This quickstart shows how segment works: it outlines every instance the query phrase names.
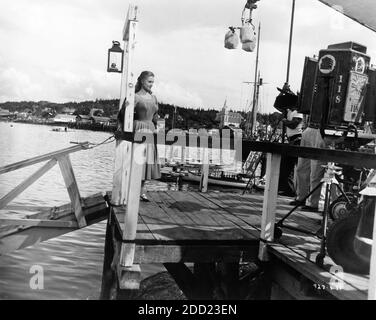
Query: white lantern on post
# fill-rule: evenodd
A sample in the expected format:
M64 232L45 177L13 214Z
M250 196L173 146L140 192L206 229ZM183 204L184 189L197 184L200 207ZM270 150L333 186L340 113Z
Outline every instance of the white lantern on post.
M124 52L121 48L120 46L120 42L116 41L112 41L113 45L111 46L113 47L108 50L108 61L107 72L109 72L122 73L123 69L123 56Z

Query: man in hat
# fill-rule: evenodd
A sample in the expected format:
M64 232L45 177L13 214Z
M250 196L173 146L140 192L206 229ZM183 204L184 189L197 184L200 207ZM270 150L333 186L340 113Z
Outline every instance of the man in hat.
M292 92L289 85L285 83L282 89L277 88L280 93L276 100L274 107L283 114L283 120L284 128L289 144L299 146L302 134L303 119L303 115L297 111L298 96ZM282 157L281 162L281 168L283 168L280 173L279 184L279 191L281 195L293 197L296 195L295 190L294 175L294 171L297 161L297 157Z
M303 120L303 115L297 111L295 107L290 108L292 109L287 109L286 116L282 121L286 129L286 134L289 144L292 145L299 146L301 141L302 134ZM290 196L295 196L296 185L295 180L295 167L297 163L298 159L297 157L286 157L282 159L281 167L283 168L280 174L280 188L279 188L283 195Z

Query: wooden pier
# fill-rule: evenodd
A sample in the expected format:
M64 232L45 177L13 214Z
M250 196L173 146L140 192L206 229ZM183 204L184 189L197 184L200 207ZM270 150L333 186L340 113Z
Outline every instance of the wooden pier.
M132 298L131 290L121 290L118 286L136 289L141 271L136 267L141 264L163 263L187 297L191 299L212 299L220 290L222 299L239 299L244 288L239 277L239 264L249 262L258 262L263 199L263 194L243 195L232 193L212 192L206 193L169 191L167 192L148 192L151 202L140 204L136 239L131 243L135 244L134 267L130 268L121 267L119 263L124 221L124 207L113 207L107 232L105 265L102 298ZM279 242L268 244L271 261L263 266L268 272L269 287L270 291L268 298L278 299L284 297L299 299L367 299L369 276L359 276L348 274L338 275L331 260L328 256L322 269L315 264L315 258L320 248L320 241L314 234L319 230L320 214L298 211L285 222L284 234ZM277 219L290 211L289 198L279 198L277 204ZM342 289L338 290L328 284L344 280ZM301 227L312 234L306 234L288 229L288 227ZM185 263L194 263L193 273ZM116 278L121 282L117 285ZM117 265L120 269L115 270Z
M281 238L276 240L274 235L276 222L290 211L289 199L278 197L278 183L282 156L299 157L361 168L376 169L376 154L301 147L271 143L242 140L238 132L222 130L218 136L180 134L173 132L162 134L133 132L134 99L135 75L132 68L132 63L135 53L138 12L137 7L131 5L123 30L124 50L124 65L119 108L125 105L124 126L116 135L115 167L110 212L106 227L101 292L101 299L132 299L140 286L142 264L163 263L188 299L242 299L249 283L246 278L240 276L240 265L250 262L257 264L262 272L262 288L255 299L333 299L376 300L376 246L373 240L369 275L358 275L342 272L327 256L322 265L314 263L322 245L317 234L322 217L318 214L297 211L285 221ZM160 144L185 147L194 146L204 149L200 192L149 192L151 202L140 202L143 158L146 143ZM220 192L211 192L208 188L208 149L238 150L236 157L246 160L250 152L261 152L267 155L265 194L244 195ZM66 183L79 226L86 224L82 210L79 193L71 191L74 183L68 161L59 157L38 173L38 177L58 160L62 171L67 176ZM12 259L8 259L3 271L12 268ZM3 206L19 191L15 190L10 198L2 202ZM373 239L376 239L376 219L373 230ZM6 277L7 273L1 273L0 277ZM30 181L18 188L23 189ZM193 269L186 264L193 263ZM74 232L86 232L82 229Z
M319 214L299 211L286 220L282 239L267 243L269 262L260 262L259 255L263 202L264 194L242 195L238 193L163 191L147 193L151 202L140 202L136 238L128 243L135 245L134 264L131 268L120 266L121 245L128 242L122 240L125 207L112 207L107 224L101 223L69 233L18 251L0 256L0 297L4 299L63 299L84 298L91 293L68 290L67 283L62 283L61 293L56 279L63 279L72 274L68 286L74 288L83 281L82 277L92 274L96 281L88 287L103 299L130 299L136 295L140 282L142 265L161 263L171 274L188 299L243 299L249 291L249 282L238 275L240 266L249 262L258 264L263 271L263 292L258 292L257 299L339 299L366 300L370 282L369 275L338 274L334 262L327 256L322 268L314 263L320 248L320 239L314 235L319 228L318 222L322 219ZM28 270L32 264L45 267L45 291L31 290L28 283L33 275ZM288 204L290 198L278 197L276 215L277 220L292 208ZM61 261L71 261L72 251L78 262L61 265ZM337 281L343 281L343 286L339 291L334 288ZM92 238L100 229L104 232L100 239ZM297 227L304 229L307 233L290 230ZM101 247L93 244L105 242ZM60 243L66 249L60 250ZM90 265L90 272L85 268Z
M372 246L369 281L364 277L344 273L327 258L322 264L315 265L315 257L320 251L320 240L315 236L320 218L311 215L293 214L290 221L293 225L285 232L280 240L275 239L275 226L279 215L289 212L289 207L278 199L278 186L282 156L297 157L370 169L376 168L376 155L357 152L301 147L271 143L242 140L241 131L225 130L211 136L204 132L195 135L175 132L159 133L134 132L133 128L135 76L132 63L135 56L138 7L131 5L123 29L124 51L124 63L119 108L125 107L123 126L116 134L117 142L115 156L115 167L112 194L112 208L107 227L102 289L102 299L121 298L132 298L133 292L138 290L140 282L140 263L159 262L164 264L188 298L195 299L217 297L228 299L239 298L239 263L246 261L257 261L266 274L263 287L269 289L264 298L283 297L304 298L376 299L376 245ZM170 145L184 147L197 147L203 149L200 193L152 193L152 203L140 203L143 157L147 144ZM235 150L237 159L246 160L250 152L264 152L267 158L265 191L263 197L240 196L223 193L207 193L209 168L208 149ZM193 272L186 266L184 262L194 262ZM291 231L297 227L304 227L308 232ZM376 222L372 237L376 240Z

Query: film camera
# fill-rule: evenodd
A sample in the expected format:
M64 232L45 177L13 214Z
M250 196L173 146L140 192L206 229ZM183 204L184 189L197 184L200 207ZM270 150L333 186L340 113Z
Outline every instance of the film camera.
M328 48L320 51L318 59L306 57L298 106L301 113L310 114L310 125L321 129L322 134L329 135L340 132L344 133L353 132L360 133L364 132L366 122L373 122L373 129L376 129L376 70L370 66L371 59L367 54L367 47L353 42L346 42L337 44L329 45Z

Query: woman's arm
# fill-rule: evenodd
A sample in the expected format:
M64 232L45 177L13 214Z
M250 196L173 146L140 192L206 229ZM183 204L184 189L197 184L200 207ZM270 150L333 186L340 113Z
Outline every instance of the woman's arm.
M158 102L156 97L154 95L155 100L156 110L153 116L152 122L153 122L155 126L157 126L158 118L159 120L158 109L159 109L158 106Z

